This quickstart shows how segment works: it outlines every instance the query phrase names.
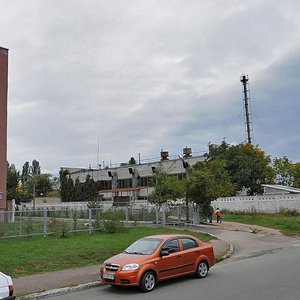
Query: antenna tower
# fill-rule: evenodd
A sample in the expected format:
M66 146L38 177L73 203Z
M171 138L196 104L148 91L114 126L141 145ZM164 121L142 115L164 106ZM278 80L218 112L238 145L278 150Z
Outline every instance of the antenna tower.
M250 99L250 91L248 82L249 80L248 75L242 75L240 79L243 85L243 98L244 102L245 118L245 122L247 138L247 142L250 144L252 143L253 139L253 129L251 116Z

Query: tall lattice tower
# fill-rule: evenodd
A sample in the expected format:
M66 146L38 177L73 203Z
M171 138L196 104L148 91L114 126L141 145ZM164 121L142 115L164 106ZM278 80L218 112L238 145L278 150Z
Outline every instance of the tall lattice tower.
M241 83L242 81L243 87L243 91L244 109L245 125L246 131L247 141L250 145L253 141L253 126L251 114L250 97L250 92L249 85L248 81L249 81L248 75L242 75L240 78Z

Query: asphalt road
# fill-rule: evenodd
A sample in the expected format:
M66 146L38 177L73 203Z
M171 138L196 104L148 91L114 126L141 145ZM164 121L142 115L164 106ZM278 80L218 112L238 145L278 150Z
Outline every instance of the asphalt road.
M149 293L141 293L134 288L115 288L108 286L104 286L58 296L50 299L60 299L71 300L88 299L106 300L117 299L162 299L166 300L171 299L186 299L191 300L195 299L250 300L256 299L271 300L283 299L288 300L300 300L300 239L294 238L289 238L276 234L270 234L262 232L256 234L232 230L217 229L213 229L215 235L228 241L234 245L235 251L231 258L214 266L210 271L209 275L204 279L198 279L191 277L180 278L159 283L153 291ZM208 227L207 231L211 231Z

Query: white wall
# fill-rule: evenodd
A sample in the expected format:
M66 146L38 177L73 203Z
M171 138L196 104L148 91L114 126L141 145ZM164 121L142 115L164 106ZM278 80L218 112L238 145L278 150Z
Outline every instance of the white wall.
M273 213L278 212L282 209L298 210L300 213L300 195L293 195L277 195L255 196L245 196L233 197L219 198L215 201L212 201L212 205L215 209L218 207L224 210L224 209L232 211L256 212L260 212Z

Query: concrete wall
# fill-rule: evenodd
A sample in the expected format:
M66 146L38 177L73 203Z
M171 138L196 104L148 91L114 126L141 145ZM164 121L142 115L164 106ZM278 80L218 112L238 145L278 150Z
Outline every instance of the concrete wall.
M280 211L280 209L285 209L296 210L300 212L300 195L285 195L278 195L256 196L245 196L235 197L219 198L211 203L214 208L220 207L219 208L224 210L224 209L232 211L257 212L275 213Z

